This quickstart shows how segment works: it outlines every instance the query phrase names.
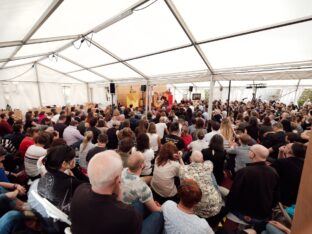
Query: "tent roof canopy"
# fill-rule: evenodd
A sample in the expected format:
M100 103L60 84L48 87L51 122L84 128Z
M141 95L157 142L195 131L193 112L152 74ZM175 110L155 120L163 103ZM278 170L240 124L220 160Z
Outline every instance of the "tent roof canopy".
M4 70L36 62L61 73L63 77L74 78L86 83L101 82L113 82L122 83L135 82L139 83L176 82L204 82L208 80L253 80L312 79L312 0L258 0L254 1L244 0L230 1L198 0L194 1L184 0L113 0L109 1L95 0L27 0L3 0L0 9L0 69Z

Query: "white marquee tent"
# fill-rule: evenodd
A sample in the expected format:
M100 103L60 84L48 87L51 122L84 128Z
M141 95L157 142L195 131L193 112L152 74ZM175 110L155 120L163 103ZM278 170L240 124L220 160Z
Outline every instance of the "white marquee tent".
M210 89L210 95L226 100L229 80L233 80L231 97L241 99L245 97L251 98L251 91L245 89L246 84L265 81L269 89L261 91L262 96L279 88L279 99L286 101L294 101L305 88L312 86L312 0L306 0L167 0L17 0L0 0L0 87L3 94L0 98L0 109L8 103L14 108L26 109L32 107L49 105L80 104L88 101L101 102L105 99L108 83L114 82L120 85L129 85L129 83L154 84L167 84L178 94L191 85L199 89Z

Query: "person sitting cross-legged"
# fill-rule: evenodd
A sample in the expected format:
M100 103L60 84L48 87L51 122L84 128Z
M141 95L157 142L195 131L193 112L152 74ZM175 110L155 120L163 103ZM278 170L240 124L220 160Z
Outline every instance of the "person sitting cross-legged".
M124 168L122 172L121 179L121 189L122 193L121 196L122 202L126 204L133 205L136 209L142 213L143 217L145 217L143 225L143 229L146 233L161 233L163 225L163 217L161 211L160 205L153 198L152 192L145 182L140 178L140 174L141 174L144 167L144 155L140 152L136 151L129 156L127 164L129 168ZM148 227L147 231L144 227Z
M278 201L278 191L279 177L276 170L266 165L266 160L269 154L269 150L261 145L257 144L250 147L249 157L253 161L244 168L237 171L233 184L227 197L227 206L230 212L245 222L254 226L257 231L263 230L267 221L271 218L272 212L272 208L275 207Z
M208 160L204 162L202 153L199 151L193 151L190 158L191 164L181 167L180 172L180 180L182 181L185 179L192 179L196 181L200 187L202 194L202 198L200 202L194 207L194 213L202 218L207 219L210 225L216 223L218 224L221 217L217 219L216 217L212 219L211 217L215 216L219 214L223 204L222 199L221 193L219 191L218 187L215 185L213 175L213 166L212 162ZM211 218L211 219L211 223L209 219L207 218ZM216 220L214 223L212 221ZM222 216L222 214L219 215Z

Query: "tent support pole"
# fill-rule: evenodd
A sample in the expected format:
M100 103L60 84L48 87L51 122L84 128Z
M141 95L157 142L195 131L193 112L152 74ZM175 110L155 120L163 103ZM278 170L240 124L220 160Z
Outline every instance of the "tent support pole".
M302 79L299 79L296 87L295 95L294 100L294 104L297 100L298 90L301 80Z
M89 83L86 83L87 95L87 102L90 102L90 90Z
M148 96L149 88L149 84L147 81L146 85L145 100L145 112L147 115L148 107Z
M215 84L214 76L212 75L211 74L210 85L209 99L208 102L208 118L209 120L212 119L212 113L213 97L213 92Z
M36 76L37 90L38 88L39 101L40 107L44 106L42 104L42 98L40 86L39 80L39 76L37 67L37 63L35 63L34 66Z
M153 87L150 85L149 86L149 106L148 110L151 111L152 109L152 91Z
M230 114L230 101L231 87L231 80L229 80L229 84L228 95L228 99L227 104L228 102L227 109L227 116L231 115Z

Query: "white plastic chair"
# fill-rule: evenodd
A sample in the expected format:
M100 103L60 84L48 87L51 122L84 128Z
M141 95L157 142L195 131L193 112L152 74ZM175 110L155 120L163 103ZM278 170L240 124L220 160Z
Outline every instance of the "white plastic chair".
M69 219L67 214L66 214L55 206L45 198L41 197L37 192L33 190L31 192L35 199L43 206L47 213L49 217L53 218L53 219L61 221L69 225L71 225L71 221Z

